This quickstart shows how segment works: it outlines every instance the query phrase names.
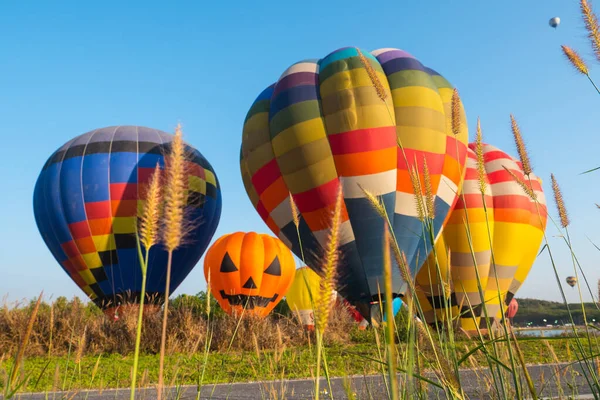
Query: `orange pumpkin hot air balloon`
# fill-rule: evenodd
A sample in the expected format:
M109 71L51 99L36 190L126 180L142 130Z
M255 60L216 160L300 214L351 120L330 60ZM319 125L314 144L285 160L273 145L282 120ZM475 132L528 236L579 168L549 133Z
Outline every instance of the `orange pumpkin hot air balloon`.
M436 244L436 253L438 257L439 272L431 255L417 276L419 300L429 323L452 316L456 317L460 311L460 324L463 329L473 332L479 327L487 328L483 318L486 314L496 322L502 319L502 309L506 309L529 273L541 245L547 220L547 209L540 179L532 173L527 177L520 162L492 145L483 144L483 183L479 178L475 143L470 143L465 178L461 194L443 230L443 237ZM537 201L533 200L515 179L515 177L527 185L529 191L535 193ZM485 184L485 196L482 198L480 182ZM480 295L479 284L483 290L484 298ZM466 228L468 222L469 235Z
M224 311L231 315L241 313L258 315L264 317L280 302L292 284L295 272L295 264L291 251L278 239L269 235L252 232L237 232L221 236L209 249L204 260L204 274L211 291Z

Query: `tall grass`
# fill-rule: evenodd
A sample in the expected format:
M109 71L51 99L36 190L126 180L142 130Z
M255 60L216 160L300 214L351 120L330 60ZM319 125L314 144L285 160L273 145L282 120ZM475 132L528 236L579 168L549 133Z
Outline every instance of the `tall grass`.
M477 370L478 382L489 398L506 399L539 398L548 382L535 382L527 369L530 364L541 359L580 365L584 379L596 399L600 399L600 377L597 366L600 359L600 343L584 307L582 288L578 282L583 328L576 328L573 307L567 303L553 255L553 248L544 232L544 243L562 299L572 323L573 338L559 347L551 339L540 341L519 337L504 316L506 306L495 268L489 278L498 288L493 295L500 305L500 316L488 313L487 283L476 271L477 287L483 306L480 311L466 298L466 304L451 304L450 293L462 290L454 286L448 269L443 269L440 260L449 253L437 247L433 223L436 213L429 166L423 161L421 170L411 166L409 173L422 232L415 233L426 239L429 256L431 287L417 287L404 254L399 247L382 200L366 188L360 188L384 223L381 304L387 322L364 332L358 331L346 313L331 305L331 294L337 284L337 271L341 264L339 249L341 222L344 204L342 183L338 191L324 254L321 261L322 279L315 305L315 332L305 332L301 324L282 309L265 319L225 316L209 293L197 297L185 296L169 301L172 255L185 239L187 224L184 211L186 199L185 158L181 127L178 126L166 161L165 182L162 186L158 165L148 190L137 234L143 281L140 306L136 308L124 308L119 321L110 321L92 305L84 305L77 300L56 299L51 305L42 302L42 296L27 307L4 308L0 316L0 372L4 377L4 397L9 398L53 373L54 388L73 388L90 370L88 387L102 387L97 378L105 353L133 354L129 398L135 399L139 367L144 371L139 386L158 382L158 400L164 397L165 378L178 387L193 378L199 398L207 380L235 382L242 366L249 366L257 381L267 376L282 382L263 386L262 398L285 398L285 378L294 374L287 365L308 365L314 380L314 398L330 397L321 389L321 376L325 375L330 393L332 387L327 355L334 351L348 363L364 360L364 374L379 371L385 384L388 399L426 398L433 389L450 399L466 399L467 394L461 380L461 370L466 366ZM160 242L169 250L163 312L144 306L146 272L150 250ZM514 115L510 115L510 126L523 170L523 178L504 167L536 206L540 223L543 210L531 183L532 165L521 130ZM591 291L571 243L567 208L556 177L552 174L551 181L559 222L548 216L562 236L571 255L575 276L584 280ZM600 29L597 18L586 0L579 0L582 17L596 60L600 62ZM403 299L405 306L397 318L392 318L392 269L395 264L408 286ZM419 289L441 294L442 312L434 312L434 324L427 324L424 304L418 298ZM481 125L477 119L476 148L479 192L483 198L487 194ZM560 49L576 71L587 77L596 90L600 92L590 75L590 67L574 49L564 45ZM389 94L369 62L359 50L359 58L366 70L378 98L388 106ZM450 110L451 130L457 137L461 131L460 97L454 89ZM457 327L466 307L475 322L476 333L467 339ZM27 356L49 359L36 374L24 373ZM464 226L475 270L477 265L468 216L464 216ZM490 214L483 200L493 266L495 259ZM157 353L159 361L157 374L149 367L139 359ZM299 237L300 214L290 193L293 221ZM561 396L566 395L557 365L554 378ZM347 371L343 385L348 398L354 397ZM216 358L224 361L208 379L211 364ZM238 363L231 377L225 367L225 361ZM67 357L52 370L49 363L54 357ZM192 378L184 373L191 359L195 362ZM311 361L302 361L303 353L294 351L306 347ZM172 365L167 364L166 353L175 354ZM402 154L406 158L402 143L398 143ZM86 357L93 357L93 362L86 364Z
M135 395L138 366L144 311L144 304L146 300L146 285L149 256L150 251L157 242L158 238L159 221L162 210L161 209L162 192L160 182L161 173L159 165L157 164L154 171L147 191L141 218L139 220L139 227L136 239L138 254L142 276L141 289L137 324L136 329L136 338L131 387L130 400L134 400Z
M168 317L168 309L173 252L180 247L186 233L184 227L186 222L184 218L184 208L186 204L186 184L185 163L186 159L181 127L182 126L178 125L173 139L170 152L166 159L166 166L167 172L165 192L164 196L163 243L168 253L165 287L163 319L162 324L160 355L159 365L158 400L161 400L163 394L164 374L164 363Z

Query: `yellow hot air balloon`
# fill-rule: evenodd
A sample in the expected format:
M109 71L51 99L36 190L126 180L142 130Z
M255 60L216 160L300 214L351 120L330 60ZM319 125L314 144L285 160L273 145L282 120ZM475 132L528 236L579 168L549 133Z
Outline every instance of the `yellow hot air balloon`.
M295 277L289 290L286 295L286 300L290 308L307 330L314 330L314 308L320 300L319 293L321 278L318 274L308 267L304 266L296 270ZM337 297L337 292L333 291L330 301L333 302Z
M436 243L435 250L429 257L417 276L418 297L429 323L460 315L460 325L464 330L474 332L478 326L484 329L488 328L482 319L486 314L496 322L502 318L502 308L506 308L526 278L533 264L542 241L547 219L547 211L540 179L533 174L525 176L520 162L493 146L483 144L483 174L478 173L478 167L475 143L470 143L465 178L461 194L443 230L442 239ZM527 185L529 191L535 193L537 201L533 200L516 180L514 176ZM485 187L485 197L480 192L482 183ZM439 267L434 263L436 254ZM482 300L480 288L484 295Z
M567 284L572 287L574 287L575 286L577 282L577 278L573 276L568 276L566 279Z

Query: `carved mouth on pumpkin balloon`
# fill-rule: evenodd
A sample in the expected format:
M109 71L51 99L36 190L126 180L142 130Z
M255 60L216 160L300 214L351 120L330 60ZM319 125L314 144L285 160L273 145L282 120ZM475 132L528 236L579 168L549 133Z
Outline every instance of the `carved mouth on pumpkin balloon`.
M266 307L269 303L277 301L278 294L274 294L272 297L252 296L240 294L232 295L228 295L224 290L220 290L220 294L223 299L228 301L231 306L243 306L247 309L253 309L256 307Z

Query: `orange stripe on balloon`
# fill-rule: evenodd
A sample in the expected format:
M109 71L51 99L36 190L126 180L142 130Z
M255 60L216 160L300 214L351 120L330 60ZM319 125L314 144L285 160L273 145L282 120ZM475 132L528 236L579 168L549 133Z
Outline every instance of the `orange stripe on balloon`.
M318 231L329 228L331 224L331 220L334 208L335 208L335 203L317 210L309 212L303 212L302 215L303 219L304 219L312 232ZM342 223L349 219L347 211L344 206L342 209Z
M281 176L275 181L267 188L264 191L260 196L260 198L264 206L269 213L273 211L285 198L289 196L288 189L283 178Z
M516 223L529 224L531 215L528 210L512 209L502 209L494 208L494 222L503 222Z
M338 176L359 176L375 174L395 169L396 165L395 160L397 150L394 147L385 149L367 152L338 155L334 155L334 159Z

